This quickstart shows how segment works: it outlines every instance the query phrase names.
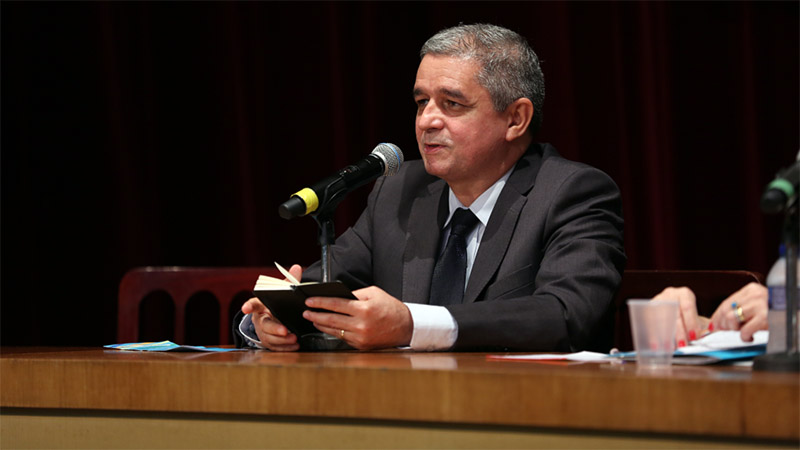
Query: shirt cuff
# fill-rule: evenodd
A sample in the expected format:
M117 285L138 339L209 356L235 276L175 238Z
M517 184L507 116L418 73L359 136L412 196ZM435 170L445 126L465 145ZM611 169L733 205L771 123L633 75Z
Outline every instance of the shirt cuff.
M253 323L251 318L251 314L246 314L243 318L239 325L238 331L245 339L247 345L253 348L266 349L266 347L262 346L259 340L255 331L255 327Z
M412 336L410 346L413 350L424 351L446 350L451 348L455 343L458 333L458 326L451 314L445 307L437 305L406 303L412 317L413 325Z

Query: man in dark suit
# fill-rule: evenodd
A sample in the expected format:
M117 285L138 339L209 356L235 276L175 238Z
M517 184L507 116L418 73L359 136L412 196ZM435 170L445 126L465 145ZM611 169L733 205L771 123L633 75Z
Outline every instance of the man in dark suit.
M303 313L319 329L361 350L405 346L420 350L479 350L500 349L538 351L608 350L613 327L612 298L620 281L624 263L620 193L613 181L599 170L561 158L551 145L532 142L541 122L544 82L537 56L522 37L510 30L490 25L464 25L440 31L423 46L413 94L417 105L416 134L422 161L407 162L394 177L379 178L370 196L367 207L355 225L339 237L332 249L332 276L350 286L359 301L319 297L307 299L307 306L332 311ZM299 349L297 338L275 319L257 299L251 299L241 309L248 315L239 328L251 346L288 351ZM318 263L305 272L305 279L318 279ZM299 277L299 265L290 270Z

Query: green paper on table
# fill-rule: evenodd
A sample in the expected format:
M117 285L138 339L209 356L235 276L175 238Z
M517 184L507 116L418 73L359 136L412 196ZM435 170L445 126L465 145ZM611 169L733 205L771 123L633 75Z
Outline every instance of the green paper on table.
M104 347L113 349L122 350L148 351L163 352L222 352L239 351L243 349L235 348L227 348L179 345L167 340L159 342L151 342L129 343L105 345Z

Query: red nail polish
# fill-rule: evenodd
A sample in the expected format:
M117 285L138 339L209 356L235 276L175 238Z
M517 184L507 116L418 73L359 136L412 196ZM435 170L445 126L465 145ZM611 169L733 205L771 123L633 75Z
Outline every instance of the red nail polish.
M686 346L686 342L683 340L679 340L678 343L678 347L684 347Z
M713 331L714 328L713 323L709 323L708 328L709 332Z
M691 341L696 340L696 332L694 330L690 330L689 335L689 340Z

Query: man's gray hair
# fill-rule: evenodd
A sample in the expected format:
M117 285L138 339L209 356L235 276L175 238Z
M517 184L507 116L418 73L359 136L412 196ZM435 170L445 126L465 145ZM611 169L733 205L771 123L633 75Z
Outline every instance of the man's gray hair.
M447 56L473 60L479 63L481 67L475 80L490 93L495 111L501 112L519 98L528 98L534 106L534 114L529 128L533 136L538 132L542 121L542 110L545 94L544 78L537 55L522 36L506 28L488 24L462 24L439 32L429 39L420 50L420 59L427 54Z

